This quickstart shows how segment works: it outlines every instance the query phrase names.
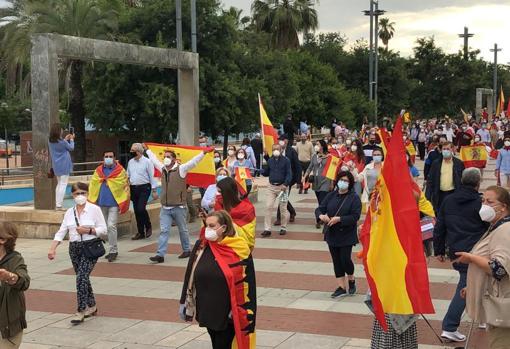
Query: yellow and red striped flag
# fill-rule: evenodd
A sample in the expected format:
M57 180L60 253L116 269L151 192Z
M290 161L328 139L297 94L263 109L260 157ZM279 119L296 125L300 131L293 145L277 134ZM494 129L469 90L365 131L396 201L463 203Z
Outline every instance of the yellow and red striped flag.
M235 179L239 186L241 190L241 194L243 195L247 193L247 187L246 180L248 179L252 179L252 177L249 169L245 167L236 167L235 170Z
M502 86L501 86L499 99L497 105L496 112L496 116L498 117L500 116L502 111L504 111L505 98Z
M371 291L375 314L380 325L387 331L387 326L384 315L386 313L407 315L414 314L427 314L434 313L434 308L430 297L429 282L422 240L418 205L413 193L412 179L409 174L403 176L402 168L407 168L404 148L402 130L402 118L398 117L394 132L388 147L388 153L385 158L385 164L378 179L370 202L370 206L361 233L361 239L363 246L363 252L362 256L368 283Z
M336 177L340 169L342 164L342 160L337 156L330 154L327 159L322 175L322 176L327 177L327 178L332 180L336 180Z
M272 151L272 145L278 142L278 133L274 128L267 114L262 101L260 94L258 95L259 101L259 110L260 114L261 126L263 146L264 151L270 154Z
M463 162L466 168L471 167L481 168L485 168L487 163L488 153L485 144L479 144L481 145L462 146L460 152L460 157Z
M186 178L186 182L188 185L205 188L216 181L214 159L213 151L206 154L196 167L189 171ZM153 143L145 143L149 149L150 149L162 163L163 161L165 151L169 150L174 151L177 157L177 161L180 163L186 163L205 149L202 147L178 145L173 145ZM160 176L160 173L156 173L156 176Z
M386 128L380 128L377 132L378 135L381 141L380 145L383 150L383 154L386 155L387 153L388 144L390 139L390 136L387 131Z

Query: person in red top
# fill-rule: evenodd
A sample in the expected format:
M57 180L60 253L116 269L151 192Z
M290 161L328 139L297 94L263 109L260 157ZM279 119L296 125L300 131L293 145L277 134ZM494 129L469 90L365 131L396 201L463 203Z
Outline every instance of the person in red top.
M350 151L346 153L343 159L343 166L348 167L349 172L354 173L361 173L365 167L365 157L362 144L360 140L356 140L352 143ZM355 182L354 187L355 192L361 197L362 187L362 182Z
M474 134L471 129L470 131L466 122L462 122L460 130L457 133L455 139L455 145L458 151L462 146L465 146L470 145L474 137Z

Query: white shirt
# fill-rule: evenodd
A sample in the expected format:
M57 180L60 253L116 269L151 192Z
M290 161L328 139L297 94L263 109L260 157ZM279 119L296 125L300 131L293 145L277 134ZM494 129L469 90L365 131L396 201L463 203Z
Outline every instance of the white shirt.
M153 164L150 160L143 156L138 159L134 158L128 161L127 173L129 178L130 185L138 185L151 184L152 189L155 189L157 187L157 183L154 177L154 168Z
M453 142L453 139L454 133L453 129L449 128L451 129L446 129L444 133L445 134L448 141L449 142Z
M217 188L216 184L212 184L208 186L208 187L204 194L204 195L201 201L201 205L204 209L208 211L212 211L214 207L211 207L211 203L215 202L217 193Z
M67 210L64 216L63 222L54 237L54 241L63 241L68 232L70 242L78 242L82 240L84 241L91 240L102 235L106 235L107 231L107 226L103 215L99 207L91 203L87 202L81 213L77 218L80 226L90 228L94 228L96 233L95 235L84 234L82 235L78 234L76 230L77 226L74 214L74 207ZM78 212L76 212L77 216Z

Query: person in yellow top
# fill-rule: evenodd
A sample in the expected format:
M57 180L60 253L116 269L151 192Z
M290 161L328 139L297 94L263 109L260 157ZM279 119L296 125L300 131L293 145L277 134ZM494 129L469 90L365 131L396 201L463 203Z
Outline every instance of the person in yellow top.
M453 155L453 146L451 142L447 142L443 144L442 149L441 156L433 162L428 176L426 190L426 197L432 204L436 213L439 209L443 200L461 186L461 178L464 167L464 163Z

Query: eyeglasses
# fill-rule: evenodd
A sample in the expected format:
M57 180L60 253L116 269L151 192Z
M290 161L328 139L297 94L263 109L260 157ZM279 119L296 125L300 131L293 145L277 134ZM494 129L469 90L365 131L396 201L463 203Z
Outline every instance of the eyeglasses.
M104 158L114 158L114 156L105 155Z
M82 191L80 192L75 192L72 194L79 195L87 195L87 192Z

